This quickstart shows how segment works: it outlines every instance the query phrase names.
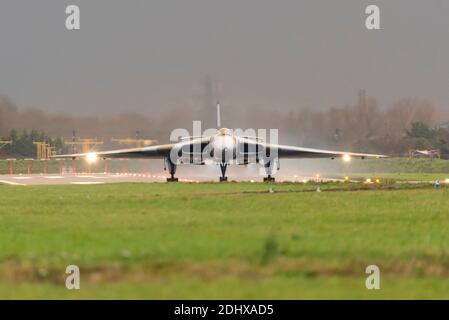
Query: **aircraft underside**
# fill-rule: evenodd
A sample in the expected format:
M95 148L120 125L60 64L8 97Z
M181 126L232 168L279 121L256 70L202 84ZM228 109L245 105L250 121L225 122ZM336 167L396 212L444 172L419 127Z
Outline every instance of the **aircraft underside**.
M275 182L273 175L275 171L279 170L279 160L276 158L269 160L260 159L256 157L250 156L232 157L232 159L227 159L224 157L218 160L216 159L210 160L212 159L203 160L203 159L191 156L179 158L176 163L172 162L169 158L164 158L165 165L164 170L168 171L171 176L167 178L167 182L177 182L179 178L175 177L176 171L178 165L183 165L187 164L192 165L219 165L221 174L218 181L223 182L228 181L228 177L226 175L227 168L231 165L239 165L258 164L263 166L265 171L266 176L263 179L264 182Z

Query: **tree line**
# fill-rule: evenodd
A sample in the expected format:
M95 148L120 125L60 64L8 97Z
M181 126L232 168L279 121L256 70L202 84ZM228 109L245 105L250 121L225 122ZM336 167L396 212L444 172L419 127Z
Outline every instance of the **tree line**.
M64 143L63 139L59 137L54 138L42 131L38 131L37 129L25 130L19 131L15 129L11 129L9 134L2 137L1 140L6 141L10 141L13 143L5 145L0 151L0 155L3 157L22 158L32 158L36 157L36 146L33 142L44 142L55 148L56 153L62 153L67 152L67 148Z
M383 106L374 98L367 95L361 89L356 101L352 104L322 108L302 106L298 106L287 109L273 107L268 109L258 106L245 106L230 103L223 105L223 120L225 125L233 129L260 129L279 128L279 143L307 147L358 152L379 153L396 156L407 156L412 149L440 149L443 158L449 158L449 134L448 127L436 125L449 121L449 109L436 107L426 99L409 97L401 98ZM134 137L136 130L140 131L142 137L156 139L161 143L168 143L172 128L191 128L192 120L202 120L202 129L215 127L215 107L208 103L198 109L191 107L173 109L164 113L148 115L133 113L126 113L100 117L92 116L81 117L69 115L48 113L40 109L19 108L11 101L5 97L0 96L0 136L7 134L13 129L18 131L31 128L39 128L51 137L71 137L74 127L79 135L85 137L95 137L106 142L102 148L111 149L118 147L111 142L111 137L117 138ZM35 147L28 143L28 149L34 154ZM3 149L13 151L18 154L15 150L8 147Z

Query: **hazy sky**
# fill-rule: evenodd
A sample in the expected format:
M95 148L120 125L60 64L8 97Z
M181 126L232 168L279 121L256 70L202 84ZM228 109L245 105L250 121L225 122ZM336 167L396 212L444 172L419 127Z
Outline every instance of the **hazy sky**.
M178 107L192 107L201 102L204 78L208 75L214 80L224 104L289 109L301 106L318 107L354 103L358 89L362 88L385 104L404 96L426 97L438 106L449 108L449 0L397 0L393 1L327 0L292 1L254 0L127 0L38 0L1 0L0 8L0 94L7 95L20 106L38 107L51 111L61 111L82 115L136 111L149 114ZM378 4L381 9L381 31L369 31L364 28L365 8L369 4ZM76 3L81 8L81 31L65 30L65 6Z

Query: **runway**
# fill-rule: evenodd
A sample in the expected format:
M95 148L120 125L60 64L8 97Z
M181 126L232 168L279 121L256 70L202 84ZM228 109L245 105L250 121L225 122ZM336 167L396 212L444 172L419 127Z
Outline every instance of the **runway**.
M31 174L5 175L0 175L0 184L17 186L38 185L51 185L62 184L85 185L126 182L166 182L166 175L136 174L112 174L96 173L94 174Z
M111 183L122 183L126 182L145 183L159 183L166 182L167 175L161 173L157 174L141 173L83 173L81 174L26 174L0 175L0 185L24 186L31 185L87 185ZM201 175L197 176L187 175L192 179L188 179L178 175L179 182L217 182L217 178L206 175ZM276 182L301 182L316 181L316 177L307 177L303 176L285 177L281 176L276 178ZM261 182L262 178L258 177L251 179L247 177L242 177L230 175L228 181L249 182ZM319 178L320 182L331 181L343 181L342 179L332 178Z

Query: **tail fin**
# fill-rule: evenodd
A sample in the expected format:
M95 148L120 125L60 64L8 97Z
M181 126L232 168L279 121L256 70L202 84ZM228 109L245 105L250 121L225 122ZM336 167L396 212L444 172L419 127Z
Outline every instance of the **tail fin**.
M221 116L220 103L221 102L217 101L217 129L221 128Z

